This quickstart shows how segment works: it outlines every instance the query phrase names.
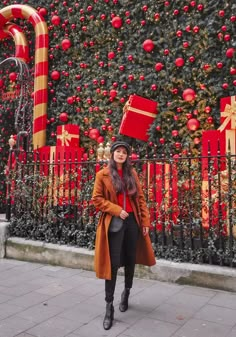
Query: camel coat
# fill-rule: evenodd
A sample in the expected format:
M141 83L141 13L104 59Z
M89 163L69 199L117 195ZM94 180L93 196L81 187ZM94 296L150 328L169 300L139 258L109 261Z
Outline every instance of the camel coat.
M108 235L108 229L112 216L119 216L123 207L118 205L116 190L113 187L108 167L106 167L97 173L94 186L92 199L95 206L98 210L102 211L101 215L99 219L96 233L95 252L95 258L94 262L96 275L98 278L110 280L111 278L111 266L109 250ZM149 214L144 195L136 172L133 168L132 172L135 178L137 186L137 197L129 199L131 203L136 220L140 228L140 232L137 247L136 260L136 264L140 264L150 266L154 265L156 262L149 235L144 236L142 233L142 227L150 227L150 221Z

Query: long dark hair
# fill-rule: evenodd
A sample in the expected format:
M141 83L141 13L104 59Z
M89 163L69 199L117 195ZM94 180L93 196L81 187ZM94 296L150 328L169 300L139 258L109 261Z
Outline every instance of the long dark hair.
M114 155L112 154L111 158L110 158L108 166L110 171L112 182L114 186L117 193L122 193L126 190L129 196L135 196L137 193L137 188L136 184L135 179L132 173L132 166L129 158L128 156L126 160L123 164L122 167L123 175L122 180L118 173L117 169L117 165L114 159Z

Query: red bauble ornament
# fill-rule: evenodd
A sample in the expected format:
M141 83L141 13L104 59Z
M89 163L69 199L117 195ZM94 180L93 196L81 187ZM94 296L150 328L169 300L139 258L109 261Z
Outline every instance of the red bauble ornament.
M61 44L63 50L66 50L70 48L71 46L71 41L68 39L64 39Z
M134 153L132 153L131 156L131 160L137 160L139 158L138 154Z
M156 62L155 69L155 70L159 72L160 71L163 69L164 65L160 62L158 62L157 64Z
M220 17L224 17L225 13L224 10L220 10L218 13L218 14Z
M71 105L72 104L74 103L74 98L71 96L67 98L67 103Z
M182 146L183 145L179 142L175 142L174 144L176 149L180 149Z
M231 48L227 49L226 53L226 57L231 58L233 58L235 50L234 48Z
M154 42L150 39L148 39L144 41L143 44L143 49L147 52L151 52L154 48L155 47Z
M163 144L165 143L165 139L164 138L160 138L159 140L160 144L164 145Z
M96 140L100 135L100 133L98 129L94 128L95 129L91 129L89 132L89 137L94 140Z
M151 90L154 91L158 90L157 89L157 85L156 84L152 84L151 86Z
M59 80L60 78L60 72L55 70L56 71L52 71L51 76L52 79L55 80Z
M227 90L229 86L230 85L226 82L222 84L222 88L225 90Z
M187 128L192 131L195 131L199 128L200 124L199 120L195 119L196 118L192 118L188 120L187 124Z
M178 67L182 67L184 64L184 59L180 57L175 60L175 65Z
M68 114L66 112L62 112L59 117L60 121L63 122L67 122L68 120Z
M210 115L207 119L207 123L209 124L213 124L213 117L211 116Z
M4 85L4 80L2 79L0 79L0 87L1 89Z
M44 17L45 16L47 15L47 9L45 8L40 8L38 11L40 15Z
M177 137L179 133L178 130L172 130L172 135L173 137Z
M117 91L113 89L111 90L110 91L110 97L114 97L113 98L117 96Z
M102 136L100 136L96 139L98 143L103 143L104 141L104 137Z
M183 91L183 95L182 96L184 100L190 102L194 100L196 96L196 94L194 90L190 88L188 88Z
M113 17L113 18L111 22L112 26L117 29L121 28L123 23L122 19L118 16L117 16Z
M54 26L56 26L60 25L61 19L59 16L56 15L52 16L52 17L51 21Z
M13 82L15 82L17 78L17 73L13 72L12 71L9 75L9 79Z
M232 67L230 69L230 74L232 75L236 75L236 68Z
M115 53L112 51L108 53L108 58L111 59L115 58Z
M160 14L159 13L155 13L154 16L154 18L157 22L160 18Z

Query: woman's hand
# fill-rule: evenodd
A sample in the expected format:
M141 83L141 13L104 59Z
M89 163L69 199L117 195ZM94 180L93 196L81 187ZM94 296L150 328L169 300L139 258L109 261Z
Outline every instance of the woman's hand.
M144 236L148 235L149 231L149 227L142 227L143 234Z
M120 214L120 218L124 220L129 216L129 212L128 214L125 210L122 210Z

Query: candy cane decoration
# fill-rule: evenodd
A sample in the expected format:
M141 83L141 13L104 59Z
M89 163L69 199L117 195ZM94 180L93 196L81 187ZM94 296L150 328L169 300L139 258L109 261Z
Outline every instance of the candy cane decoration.
M46 22L40 14L33 8L27 5L16 5L18 4L8 6L0 10L0 30L4 29L5 24L15 18L26 19L33 25L35 33L35 60L34 83L34 101L33 124L33 145L34 149L44 146L46 142L46 132L47 110L48 94L47 90L48 72L48 31Z
M10 36L14 39L15 45L15 57L20 60L26 63L28 62L29 58L29 49L27 40L21 28L15 24L9 23L8 22L0 31L0 39L2 39L6 38Z

